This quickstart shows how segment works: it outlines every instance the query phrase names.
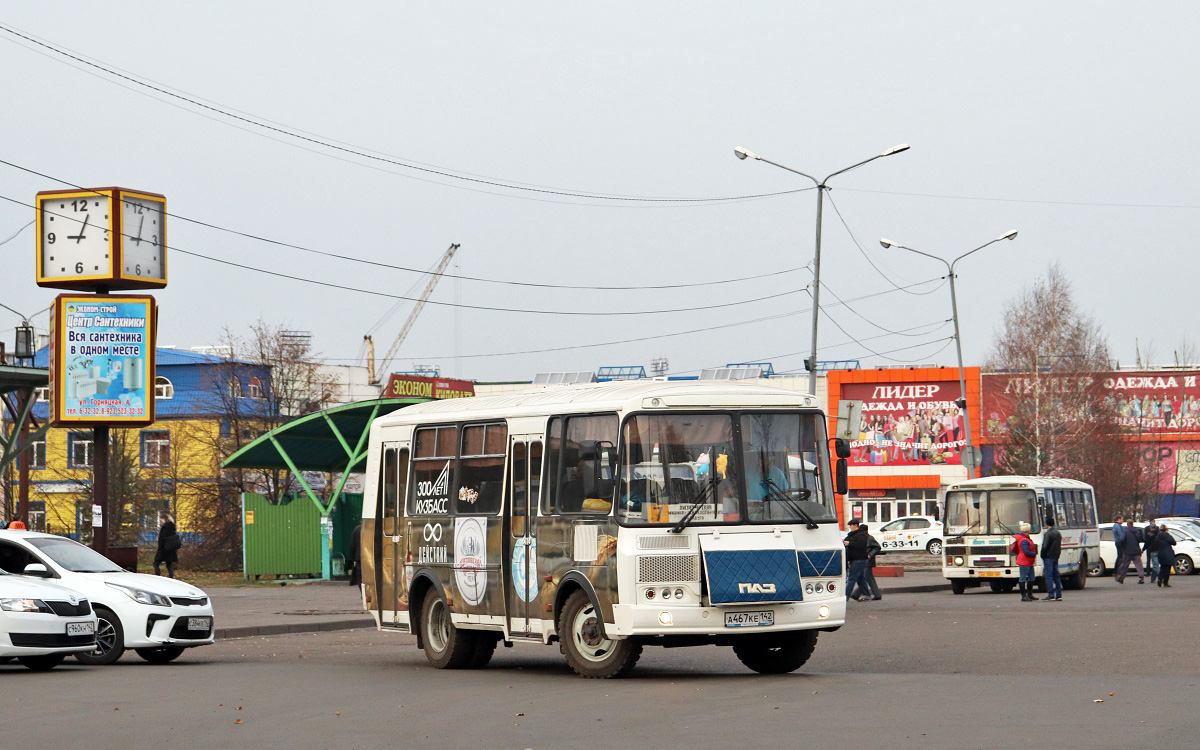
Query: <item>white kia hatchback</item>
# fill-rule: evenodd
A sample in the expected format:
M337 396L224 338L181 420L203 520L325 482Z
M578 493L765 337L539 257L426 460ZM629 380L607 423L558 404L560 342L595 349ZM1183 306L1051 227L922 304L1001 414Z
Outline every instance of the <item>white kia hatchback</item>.
M166 663L180 656L186 648L210 644L214 641L214 619L211 604L205 593L192 585L171 578L127 572L90 548L64 537L31 531L0 530L0 570L49 579L75 590L90 599L97 618L95 649L75 655L78 660L87 664L110 664L120 658L126 649L134 649L139 656L152 663Z
M7 661L14 658L27 668L37 671L49 670L61 663L68 654L95 650L97 620L87 599L77 592L62 586L0 571L0 661Z

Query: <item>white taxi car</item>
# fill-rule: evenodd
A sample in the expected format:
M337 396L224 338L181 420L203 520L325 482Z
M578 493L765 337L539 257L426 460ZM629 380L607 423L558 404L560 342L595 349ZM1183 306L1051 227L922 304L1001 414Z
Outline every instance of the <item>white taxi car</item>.
M214 618L211 603L203 591L187 583L170 578L127 572L90 548L64 537L31 531L0 530L0 569L50 579L79 592L90 599L97 617L95 650L76 654L76 659L87 664L110 664L119 659L127 649L134 649L140 657L151 663L164 663L174 660L188 648L212 643L214 639Z
M1197 564L1200 564L1200 537L1187 525L1166 520L1159 526L1166 525L1176 543L1174 547L1175 555L1174 574L1179 575L1189 575L1197 572ZM1115 572L1117 554L1111 523L1100 524L1100 542L1099 546L1102 569L1092 571L1098 575L1111 574ZM1148 523L1144 522L1135 522L1134 527L1144 530ZM1145 553L1143 553L1143 564L1145 564ZM1130 571L1135 570L1131 564Z
M87 599L77 592L58 585L0 571L0 661L7 661L14 658L27 668L37 671L49 670L61 663L68 654L90 651L95 648L97 619Z
M869 529L870 533L877 539L885 552L896 551L917 551L924 550L934 555L942 555L942 525L934 516L906 516L895 519L876 530Z

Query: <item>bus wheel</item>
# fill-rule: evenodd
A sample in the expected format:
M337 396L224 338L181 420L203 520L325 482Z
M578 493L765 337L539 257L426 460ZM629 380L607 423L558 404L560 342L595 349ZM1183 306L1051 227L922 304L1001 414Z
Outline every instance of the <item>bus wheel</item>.
M958 595L965 593L966 587L966 581L962 579L951 579L950 581L953 594Z
M581 589L572 593L563 607L558 624L558 632L568 663L577 674L587 678L609 678L623 675L633 668L641 654L642 645L629 639L609 639L603 636L601 613L596 610L586 592Z
M423 646L429 662L436 668L458 669L467 666L473 654L476 640L473 633L458 629L452 623L450 609L444 600L434 592L430 592L425 598L422 608L421 618Z
M733 646L734 653L743 664L754 671L763 674L783 674L793 672L805 664L814 651L819 631L809 630L804 631L744 637L741 642Z
M485 667L490 661L493 656L500 637L494 637L490 634L480 632L471 634L475 636L475 643L470 657L466 665L469 669L477 669Z
M1064 581L1065 587L1074 590L1081 590L1085 588L1088 575L1089 565L1086 555L1083 555L1078 566L1076 573Z

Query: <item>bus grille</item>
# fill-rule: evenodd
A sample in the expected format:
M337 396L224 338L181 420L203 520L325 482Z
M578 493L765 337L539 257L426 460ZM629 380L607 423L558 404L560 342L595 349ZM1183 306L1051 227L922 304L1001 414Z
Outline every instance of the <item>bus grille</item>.
M967 555L967 548L964 546L948 546L944 548L946 557L963 556Z
M699 581L698 563L700 558L696 555L648 555L638 557L638 583L666 583Z
M685 549L690 547L690 537L680 534L668 534L664 535L654 535L640 536L638 539L638 549Z
M971 564L975 567L1008 567L1009 565L1007 560L1003 559L997 560L978 560Z

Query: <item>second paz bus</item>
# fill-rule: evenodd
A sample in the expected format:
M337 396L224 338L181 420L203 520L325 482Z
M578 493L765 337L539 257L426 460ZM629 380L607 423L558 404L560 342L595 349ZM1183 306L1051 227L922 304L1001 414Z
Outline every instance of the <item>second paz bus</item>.
M782 674L800 668L813 652L819 631L835 631L845 622L844 555L833 492L844 492L846 441L833 441L842 457L831 463L825 416L812 396L759 385L706 381L630 381L549 388L522 394L439 401L408 407L376 420L371 426L362 531L363 601L381 629L413 633L435 668L478 668L487 664L499 642L558 643L572 669L584 677L614 677L632 669L644 646L726 645L752 670Z
M1031 524L1030 538L1042 549L1045 518L1053 517L1062 537L1059 568L1065 588L1082 589L1086 584L1089 567L1099 560L1099 537L1094 489L1084 482L1053 477L997 476L964 481L950 485L946 490L942 574L949 579L954 594L962 594L968 586L978 586L986 582L994 592L1009 592L1015 588L1019 574L1016 558L1009 550L1022 521ZM1036 560L1035 576L1044 586L1043 561L1039 555Z

